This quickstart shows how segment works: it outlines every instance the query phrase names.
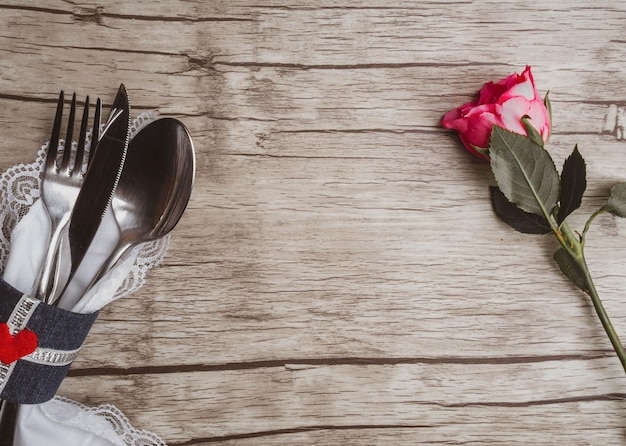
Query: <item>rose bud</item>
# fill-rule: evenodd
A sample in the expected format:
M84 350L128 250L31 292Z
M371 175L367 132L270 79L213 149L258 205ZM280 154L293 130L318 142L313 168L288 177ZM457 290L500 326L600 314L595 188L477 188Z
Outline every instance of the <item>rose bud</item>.
M444 127L458 131L460 138L467 149L475 155L482 158L487 159L491 132L494 125L519 134L528 135L527 131L522 118L526 118L527 123L533 127L545 143L548 139L550 132L550 113L547 107L547 100L542 99L536 89L530 66L525 69L520 75L515 73L495 83L491 82L485 83L477 99L461 106L447 113L444 117L442 122Z

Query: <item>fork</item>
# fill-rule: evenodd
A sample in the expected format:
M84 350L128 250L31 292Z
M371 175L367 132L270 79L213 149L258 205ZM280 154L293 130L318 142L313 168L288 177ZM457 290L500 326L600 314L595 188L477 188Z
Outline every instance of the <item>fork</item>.
M48 249L37 282L36 297L45 302L49 300L55 286L53 282L56 268L56 257L63 232L69 223L72 210L84 178L83 166L86 160L87 165L91 158L89 152L85 152L89 110L89 96L86 97L75 155L72 161L72 143L76 104L76 93L73 94L68 120L65 141L61 161L58 160L59 141L64 102L64 94L61 90L58 102L51 136L45 163L42 170L41 187L41 199L50 221L50 239ZM96 105L92 134L91 147L95 147L98 140L100 127L101 102L98 98Z

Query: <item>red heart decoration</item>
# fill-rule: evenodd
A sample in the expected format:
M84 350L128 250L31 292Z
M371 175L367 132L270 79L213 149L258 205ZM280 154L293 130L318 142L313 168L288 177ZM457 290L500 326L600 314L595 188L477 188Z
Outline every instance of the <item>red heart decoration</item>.
M0 326L0 360L3 364L8 365L31 353L36 350L38 343L37 335L31 330L25 329L12 336L6 323L2 323Z

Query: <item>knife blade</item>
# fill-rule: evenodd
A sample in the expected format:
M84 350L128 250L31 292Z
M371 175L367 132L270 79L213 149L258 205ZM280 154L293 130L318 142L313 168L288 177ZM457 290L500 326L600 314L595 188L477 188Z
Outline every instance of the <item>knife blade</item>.
M56 277L55 290L51 295L49 303L53 304L58 299L72 279L83 259L99 227L105 213L110 204L123 168L129 141L131 116L128 96L125 86L121 84L112 106L107 124L99 141L90 157L91 158L82 186L75 203L71 216L66 240L69 245L70 268L67 277ZM62 265L57 264L57 274L63 269ZM63 255L59 262L63 261L67 255Z

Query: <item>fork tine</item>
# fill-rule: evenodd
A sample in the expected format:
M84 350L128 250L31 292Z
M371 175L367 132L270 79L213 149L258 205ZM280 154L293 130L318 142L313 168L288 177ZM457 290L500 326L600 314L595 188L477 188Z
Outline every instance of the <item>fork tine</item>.
M76 102L76 95L74 92L72 99L69 117L68 120L67 129L64 148L63 155L61 163L60 170L66 170L68 169L71 152L71 147L73 136L73 131L75 114Z
M84 108L82 117L80 130L75 159L74 166L72 170L72 174L78 174L82 172L82 168L84 157L85 145L89 111L89 96L87 96L85 100Z
M52 169L55 164L58 148L60 133L61 123L63 111L64 99L64 93L62 90L59 95L51 137L49 143L47 156L46 161L46 169Z
M93 157L93 155L95 152L99 138L101 122L102 104L100 98L97 98L94 120L89 153L88 156L88 167Z

